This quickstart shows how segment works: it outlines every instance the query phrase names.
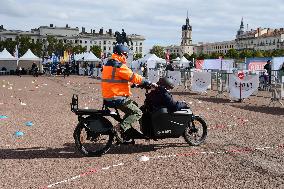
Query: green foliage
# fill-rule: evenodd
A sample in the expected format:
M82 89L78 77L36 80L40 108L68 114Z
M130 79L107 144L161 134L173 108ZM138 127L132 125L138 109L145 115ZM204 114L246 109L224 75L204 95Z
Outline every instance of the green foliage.
M154 54L160 58L165 58L165 56L164 47L158 46L159 45L155 45L151 48L153 49L150 49L150 53L153 54Z
M197 56L197 59L209 59L211 57L207 54L201 53Z
M188 60L191 60L191 58L189 54L186 53L182 55Z
M133 59L136 60L140 59L141 57L142 59L142 54L141 53L137 53L136 55L135 53Z
M170 54L170 58L169 56L170 60L176 59L178 56L177 54L174 53Z
M244 50L240 52L240 56L239 57L243 59L246 58L252 58L253 56L253 54L251 50Z
M5 47L7 50L7 51L13 55L14 53L17 42L15 41L8 40L4 41L0 41L0 51L3 51Z
M256 51L252 51L252 56L255 57L264 57L262 51L258 50L254 50Z
M101 53L102 51L100 47L96 45L90 47L90 51L94 53L96 57L101 58Z
M238 59L239 57L239 52L235 49L229 49L226 54L225 57L234 59Z

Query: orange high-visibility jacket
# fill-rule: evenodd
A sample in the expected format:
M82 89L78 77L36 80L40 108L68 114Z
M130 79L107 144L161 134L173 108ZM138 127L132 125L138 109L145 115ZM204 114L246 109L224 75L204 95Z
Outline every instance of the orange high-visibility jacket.
M141 76L135 73L124 64L114 59L111 59L103 66L102 77L101 79L102 93L104 100L112 100L124 98L130 96L131 96L130 88L130 84L133 83L137 84L141 84L144 82L144 78Z

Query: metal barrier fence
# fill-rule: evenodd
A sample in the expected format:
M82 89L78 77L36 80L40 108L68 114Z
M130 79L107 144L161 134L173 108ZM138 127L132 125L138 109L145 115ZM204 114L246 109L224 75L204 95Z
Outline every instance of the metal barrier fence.
M270 93L271 93L271 102L276 101L280 103L281 105L283 104L279 101L284 97L284 84L281 80L282 74L277 70L273 70L271 76L271 84L268 83L267 76L262 73L265 73L260 70L259 72L253 72L247 71L243 74L248 75L253 75L258 74L259 76L259 85L258 89L261 91L266 91ZM233 70L235 71L231 73L225 72L227 71L211 70L201 70L204 72L210 72L211 74L211 87L210 89L218 92L219 93L215 96L223 95L225 96L224 92L230 92L229 89L230 75L238 72L243 70ZM181 80L179 84L180 86L184 86L186 90L187 88L188 90L188 86L191 86L191 78L193 74L194 70L178 69L173 70L176 71L180 71L181 73ZM152 70L158 71L158 73L159 77L163 77L167 75L167 71L164 69L149 69ZM146 78L148 77L146 74Z

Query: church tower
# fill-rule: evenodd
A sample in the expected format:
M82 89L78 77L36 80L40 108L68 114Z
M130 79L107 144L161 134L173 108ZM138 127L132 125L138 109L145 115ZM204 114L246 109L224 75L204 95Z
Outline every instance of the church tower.
M237 36L242 35L244 32L244 28L243 19L242 17L240 28L237 33Z
M188 11L187 12L186 24L182 26L182 35L181 46L187 46L192 44L192 26L189 24Z

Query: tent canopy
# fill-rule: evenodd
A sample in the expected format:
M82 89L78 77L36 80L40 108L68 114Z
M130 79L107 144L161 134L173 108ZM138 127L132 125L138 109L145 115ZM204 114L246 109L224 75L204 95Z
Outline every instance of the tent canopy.
M20 60L24 60L35 61L40 61L41 59L33 54L31 50L29 48L28 50L21 58L20 56Z
M180 61L181 60L178 56L175 60L174 58L173 61Z
M180 59L180 63L188 63L189 62L184 56Z
M16 60L16 58L11 55L6 49L5 47L4 49L0 54L0 60Z
M95 56L92 52L87 52L89 53L85 53L84 56L84 61L102 61L100 59Z

